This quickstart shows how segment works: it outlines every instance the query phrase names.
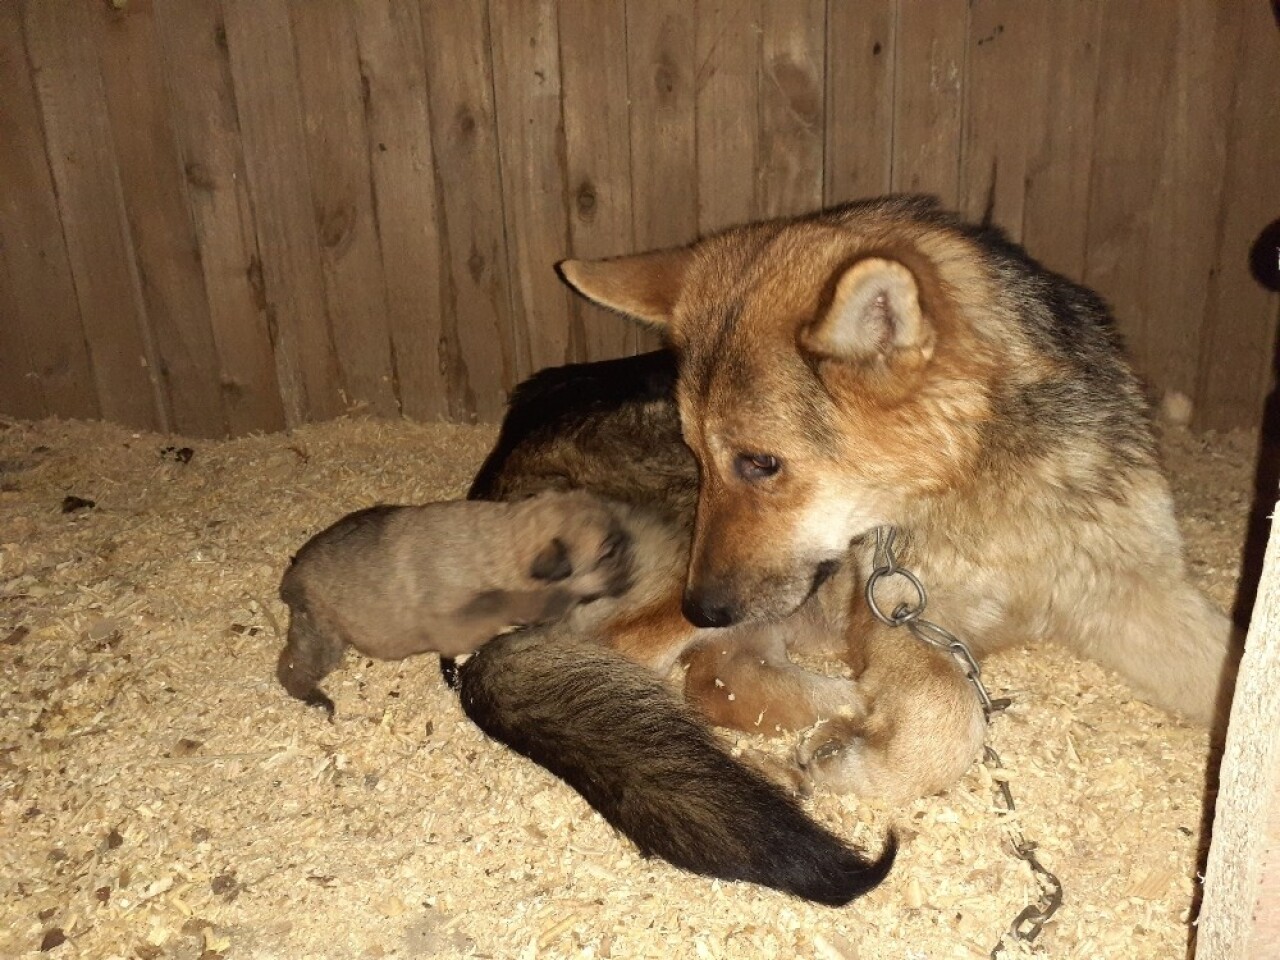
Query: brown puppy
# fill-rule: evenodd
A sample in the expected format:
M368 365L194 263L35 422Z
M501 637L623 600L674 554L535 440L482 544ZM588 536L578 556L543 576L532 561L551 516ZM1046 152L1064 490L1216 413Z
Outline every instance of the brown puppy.
M295 556L281 583L280 598L291 608L287 643L278 660L277 677L292 696L333 713L333 703L316 685L339 664L347 645L378 659L399 659L428 651L450 656L468 653L506 629L559 619L578 604L627 592L633 562L629 537L614 506L586 492L550 492L516 503L447 502L415 506L375 506L349 515L310 539Z
M788 631L754 623L722 632L698 629L684 621L671 585L681 583L688 558L688 528L669 519L668 512L620 506L616 509L630 542L631 574L627 589L575 607L555 625L495 638L447 679L458 686L463 711L486 733L562 777L643 852L699 874L766 885L821 904L842 905L876 886L889 871L896 850L892 838L880 856L871 862L808 817L789 792L758 769L733 757L689 705L662 680L684 647L713 636L764 651L797 634L799 623L822 618L798 615ZM847 606L847 579L837 576L813 598L835 612ZM646 642L656 627L666 636L678 630L687 642L654 647ZM795 771L785 771L786 787L796 787Z
M791 654L838 659L851 616L859 614L862 583L854 565L831 565L815 572L809 599L793 614L779 621L746 622L718 629L693 626L682 612L682 587L689 560L690 528L686 505L697 491L692 459L683 446L652 451L642 469L625 453L643 445L635 435L638 423L664 423L666 415L653 412L660 398L602 397L589 365L542 372L518 390L497 445L469 492L472 497L511 495L547 482L604 485L614 495L632 483L632 500L645 501L636 491L653 490L652 462L663 456L664 499L649 508L620 506L633 546L633 583L627 593L572 611L564 627L614 649L627 659L610 661L613 676L596 678L603 689L646 683L623 668L628 660L661 677L681 658L688 666L684 685L689 701L717 724L769 735L806 729L818 721L870 710L871 701L852 677L816 675L792 662ZM978 701L967 685L952 682L960 669L949 657L938 657L903 631L879 652L879 663L900 683L924 694L923 702L880 703L876 724L919 729L919 738L905 738L913 749L895 760L894 773L867 793L895 801L944 789L964 772L981 743L984 726ZM574 382L592 421L589 432L573 428L581 410L546 403L540 389L554 376L560 384ZM647 374L670 363L662 354L609 362L618 374L607 381L647 382ZM943 737L938 750L923 749L917 741L938 742L931 729L962 732L973 752L957 751L954 737ZM681 795L668 784L650 780L653 792L646 807L653 810ZM570 439L585 433L595 439L596 455L585 455ZM565 723L571 723L580 705L571 699L560 705ZM637 725L656 729L661 718L632 713ZM809 772L796 769L788 779L802 784ZM579 672L604 668L594 660ZM521 654L536 658L536 650L520 647ZM545 703L543 717L551 718L553 706ZM532 742L551 741L530 731Z

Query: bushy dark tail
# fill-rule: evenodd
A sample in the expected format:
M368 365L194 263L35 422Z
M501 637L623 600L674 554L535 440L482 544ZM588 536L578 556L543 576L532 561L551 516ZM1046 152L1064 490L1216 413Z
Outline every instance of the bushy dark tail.
M897 848L892 836L878 859L869 861L807 816L791 796L761 773L735 760L689 707L652 674L610 650L548 630L513 633L492 640L462 666L459 676L462 708L483 731L565 780L646 856L654 855L693 873L763 885L829 906L841 906L878 885L890 871Z

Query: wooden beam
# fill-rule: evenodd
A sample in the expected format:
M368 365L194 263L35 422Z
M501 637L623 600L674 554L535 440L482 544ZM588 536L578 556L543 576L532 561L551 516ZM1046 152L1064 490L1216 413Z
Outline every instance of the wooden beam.
M1275 719L1280 716L1280 536L1273 525L1256 604L1240 670L1221 767L1220 783L1197 937L1196 960L1266 960L1280 956L1280 728Z

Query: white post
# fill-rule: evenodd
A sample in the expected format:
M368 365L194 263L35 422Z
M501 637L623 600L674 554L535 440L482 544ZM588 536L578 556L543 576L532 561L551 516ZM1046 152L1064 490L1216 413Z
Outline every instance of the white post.
M1196 960L1275 960L1280 957L1280 533L1273 524L1233 703L1223 759L1195 953Z

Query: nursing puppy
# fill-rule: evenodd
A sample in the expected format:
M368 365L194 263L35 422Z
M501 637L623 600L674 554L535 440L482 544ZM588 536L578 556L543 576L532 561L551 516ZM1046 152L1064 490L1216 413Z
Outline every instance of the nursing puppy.
M376 506L350 514L312 538L301 548L283 577L279 595L291 610L288 640L278 660L277 678L292 696L333 713L335 705L317 686L339 663L348 645L370 657L393 660L431 651L450 657L470 652L506 629L557 620L577 605L628 591L632 562L631 542L615 507L586 492L547 492L518 503L445 502L416 506Z
M563 623L543 630L524 631L492 640L460 668L461 704L468 716L485 732L570 783L616 829L631 839L645 856L658 856L679 867L702 875L761 884L825 905L841 906L878 885L891 869L896 849L892 836L878 858L871 862L807 816L790 795L759 772L734 759L700 719L665 683Z
M862 583L875 564L873 529L886 524L898 529L898 560L929 587L929 617L968 641L979 657L1020 641L1053 640L1121 672L1140 695L1195 722L1211 723L1228 703L1238 655L1227 620L1188 582L1167 484L1160 472L1139 384L1124 360L1105 305L1094 293L1043 268L997 230L967 225L927 199L890 196L805 217L735 228L678 250L561 267L566 280L589 298L661 329L677 360L674 394L684 445L653 435L650 456L672 465L695 462L700 479L686 576L604 640L646 665L684 654L689 665L686 692L710 720L730 727L818 725L800 758L815 781L896 802L946 787L976 755L984 729L973 692L953 659L874 619L858 590L829 628L851 677L819 677L751 644L699 642L690 630L770 623L785 630L820 580L836 567ZM493 492L518 487L546 451L563 485L590 485L616 467L610 486L652 487L616 458L584 466L567 453L577 435L590 435L599 451L601 431L644 429L660 400L615 398L580 411L557 411L551 424L525 424L523 445L508 437L504 467L487 463L484 487ZM912 598L899 577L877 597L885 610ZM656 361L634 357L633 371Z
M637 505L624 509L634 557L632 587L624 594L571 612L564 627L622 655L623 659L596 658L578 668L580 678L594 671L599 689L619 698L683 662L686 698L705 718L723 726L769 735L805 730L815 723L814 701L832 705L834 717L871 706L847 676L819 675L796 664L793 656L844 659L849 618L862 609L863 574L852 564L829 564L815 571L806 603L784 619L745 622L717 629L693 625L683 612L682 591L688 567L698 475L692 452L670 433L678 422L674 399L674 356L663 350L630 358L547 369L518 386L496 443L469 490L469 498L500 499L527 496L538 490L582 486ZM892 714L881 707L879 722L895 724L910 747L865 795L896 803L945 789L964 772L980 748L985 724L972 688L950 682L960 669L948 658L939 658L904 631L879 653L881 666L923 701L901 701ZM657 778L639 779L629 788L638 806L649 811L671 808L673 817L694 818L703 801ZM663 713L650 714L654 700L630 712L616 732L627 740L629 725L653 732L667 727ZM541 716L547 723L575 723L580 703L544 701ZM730 823L750 816L746 797L731 801L726 787L716 808ZM503 656L507 672L515 673L519 658L530 659L524 670L540 671L536 649L522 645ZM814 764L791 769L788 786L808 789ZM544 731L525 731L529 741L549 749L556 741ZM962 731L967 748L957 749L954 737L937 737L937 730ZM746 684L735 666L746 662L756 668ZM452 661L443 661L447 682L456 683ZM649 751L661 754L670 745L654 740ZM790 695L797 686L809 693L803 701ZM731 817L734 801L745 808ZM545 755L534 758L552 768ZM598 749L611 749L606 737Z
M621 522L630 539L632 563L628 590L576 607L554 625L500 637L486 644L456 672L445 670L468 716L489 735L561 777L646 856L656 856L693 873L768 886L822 904L840 906L876 887L891 869L896 846L892 837L877 859L871 862L806 815L792 794L806 785L796 769L769 769L782 786L756 766L731 755L694 708L664 681L683 649L702 640L784 661L788 646L830 642L826 626L848 606L853 582L837 572L781 630L776 624L746 624L722 631L691 627L670 602L672 584L681 583L688 561L689 531L665 510L618 506ZM666 637L680 630L688 642L656 646L648 642L656 631ZM768 715L770 728L784 715Z

